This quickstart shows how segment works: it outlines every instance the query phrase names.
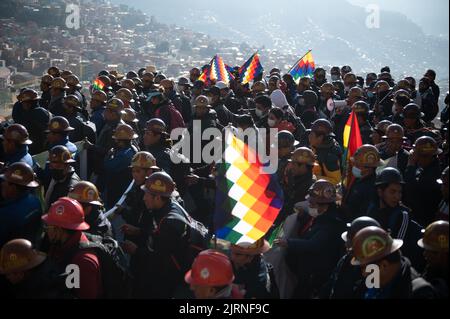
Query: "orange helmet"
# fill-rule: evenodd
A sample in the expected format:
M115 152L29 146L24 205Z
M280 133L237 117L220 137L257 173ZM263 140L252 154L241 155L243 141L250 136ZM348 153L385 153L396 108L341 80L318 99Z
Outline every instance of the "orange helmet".
M449 223L446 221L436 221L431 224L425 229L424 233L423 238L418 241L418 245L423 248L427 250L438 252L448 252L449 242Z
M378 167L382 165L382 163L379 152L375 146L368 144L364 145L363 145L357 149L354 155L351 159L352 162L356 165L364 167L371 167L373 168Z
M16 143L24 145L29 145L33 143L30 139L29 141L29 135L27 130L23 125L19 124L11 124L13 125L8 126L5 131L3 135L0 135L0 138L7 139L5 140L13 141Z
M18 185L23 186L34 188L39 186L39 183L35 179L35 174L32 169L28 164L21 162L16 162L7 167L4 173L0 175L0 179L6 180L7 182Z
M112 138L116 140L130 140L138 138L138 136L135 132L132 127L126 124L119 124L114 131Z
M210 249L201 252L195 259L190 270L185 274L185 281L189 284L212 287L220 287L229 285L233 282L235 277L233 271L232 264L227 256L215 250Z
M68 121L65 117L60 116L56 116L51 119L49 123L48 128L45 132L46 133L52 132L53 133L60 133L69 132L74 130L74 128L70 127L70 125Z
M31 242L25 239L15 239L8 242L4 245L0 251L0 274L10 274L10 273L27 271L36 267L45 261L46 257L47 257L45 253L33 249Z
M68 197L62 197L52 204L50 208L48 213L41 218L46 224L59 227L64 229L73 230L86 230L90 228L89 224L86 223L84 217L85 217L83 208L79 202L75 200Z
M351 265L366 265L380 260L398 250L402 247L404 241L396 239L392 239L390 235L386 231L379 227L374 226L370 226L364 228L357 232L352 241L352 245L353 257L351 261Z
M93 183L86 181L80 181L73 186L68 193L68 197L69 197L81 203L89 204L99 206L104 206L100 200L99 193L97 187Z
M133 156L130 167L132 168L134 167L148 169L158 169L159 171L159 167L156 166L156 160L154 156L151 153L143 151L140 151Z

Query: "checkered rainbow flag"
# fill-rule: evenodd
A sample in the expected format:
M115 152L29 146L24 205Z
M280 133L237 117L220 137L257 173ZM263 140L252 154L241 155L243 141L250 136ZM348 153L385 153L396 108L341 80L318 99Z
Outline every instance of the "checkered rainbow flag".
M200 80L208 84L211 80L217 82L222 81L227 84L235 78L230 72L223 60L220 56L216 55L211 61L208 66L203 69L199 79Z
M252 244L265 235L277 217L283 202L283 195L275 174L269 174L261 173L264 168L255 151L231 133L227 133L223 161L216 164L217 176L216 203L214 217L214 229L217 237L235 244L243 243Z

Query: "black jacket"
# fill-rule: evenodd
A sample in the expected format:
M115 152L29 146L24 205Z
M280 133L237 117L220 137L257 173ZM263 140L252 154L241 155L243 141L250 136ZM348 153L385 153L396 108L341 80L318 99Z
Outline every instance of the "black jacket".
M264 260L261 256L255 256L254 260L249 264L244 267L238 269L234 268L234 273L235 277L234 284L242 286L245 291L245 299L267 299L272 297L271 292L272 288L269 273L269 266Z
M375 181L376 177L375 172L374 174L367 176L363 178L357 178L354 182L349 189L344 192L344 197L343 206L347 217L349 221L362 216L366 216L369 206L372 202L376 200L376 194Z
M72 187L81 180L77 174L73 170L67 177L66 179L60 182L56 182L56 184L54 185L52 193L50 194L49 201L46 203L48 208L50 205L56 201L61 197L67 196L67 195ZM46 191L45 198L47 198L47 192L50 185L46 185Z
M379 289L374 289L370 291L366 288L364 279L362 280L359 286L358 293L363 299L433 299L437 297L431 284L421 278L414 268L411 265L408 259L402 256L401 263L401 267L397 275L386 287Z
M414 268L420 272L425 268L425 261L423 257L423 250L417 245L417 241L422 238L422 227L410 218L409 209L402 205L400 205L394 208L379 208L378 203L372 203L369 208L368 216L373 218L379 222L383 229L389 230L392 237L394 238L403 240L403 245L401 249L402 253L410 260Z
M337 208L330 206L327 212L317 217L313 222L310 228L303 234L297 238L288 239L287 262L292 271L298 276L298 286L295 295L298 298L308 298L316 295L325 282L327 281L337 262L341 256L343 247L341 237L345 225L339 217Z
M105 211L103 207L101 208L92 205L93 209L90 214L85 217L85 221L91 226L86 232L91 234L96 235L103 237L108 236L113 237L112 227L110 222L104 215Z
M441 172L439 162L437 158L431 165L425 168L421 168L417 166L408 166L406 169L404 178L406 184L404 190L405 195L404 200L405 205L411 208L411 215L419 224L425 227L431 223L434 219L435 213L438 209L442 196L439 184L435 181L440 178Z
M160 209L151 211L154 218L155 224L155 230L148 238L145 246L138 247L136 252L131 259L131 268L135 278L133 292L135 298L171 298L176 288L180 285L184 285L184 274L189 270L193 260L188 252L187 224L183 222L181 217L188 213L183 212L182 208L172 198L165 206Z
M354 266L350 263L353 256L350 254L345 254L339 261L328 281L321 290L320 297L324 299L354 299L358 298L356 291L358 282L363 279L360 268L359 266Z

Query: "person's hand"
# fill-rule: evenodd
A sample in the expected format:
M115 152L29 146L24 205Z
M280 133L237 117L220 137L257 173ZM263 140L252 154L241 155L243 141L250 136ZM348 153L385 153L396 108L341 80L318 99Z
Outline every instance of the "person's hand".
M274 245L277 245L281 247L287 247L288 245L287 240L285 239L275 239L274 241Z
M124 241L126 242L121 243L121 246L124 252L130 255L134 255L135 254L138 247L137 246L137 245L132 242L128 240Z
M140 233L140 228L127 224L125 224L121 226L120 229L125 235L132 236L138 236Z
M415 149L411 150L410 154L408 158L408 164L406 165L411 166L416 166L417 164L418 158L417 153L413 150Z
M199 176L192 174L185 176L185 181L188 186L194 185L198 183L199 179Z

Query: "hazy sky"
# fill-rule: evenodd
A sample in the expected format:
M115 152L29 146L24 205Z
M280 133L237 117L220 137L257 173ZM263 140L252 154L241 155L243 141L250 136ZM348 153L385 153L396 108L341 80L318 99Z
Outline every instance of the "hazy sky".
M449 32L449 0L370 0L346 0L353 4L364 6L368 4L379 4L382 11L383 10L395 11L403 13L416 23L423 28L424 32L428 34L435 35L443 34L448 36Z

